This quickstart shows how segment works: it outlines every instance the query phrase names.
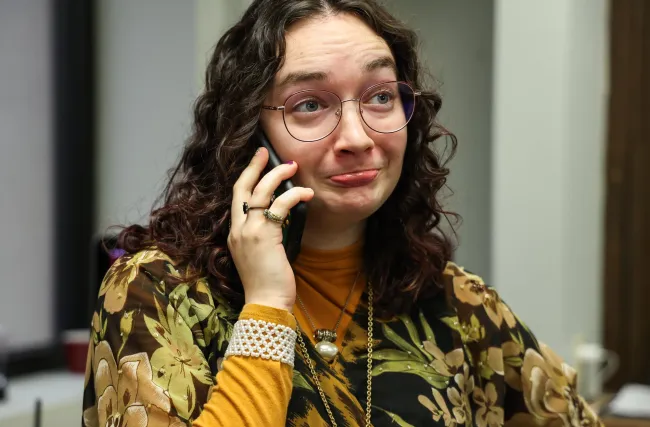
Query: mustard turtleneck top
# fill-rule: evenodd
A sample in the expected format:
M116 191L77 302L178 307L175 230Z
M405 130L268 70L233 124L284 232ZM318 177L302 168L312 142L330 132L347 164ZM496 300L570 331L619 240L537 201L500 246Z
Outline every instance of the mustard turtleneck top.
M349 297L348 303L336 332L338 336L336 344L340 347L347 327L366 287L366 280L361 270L362 260L362 242L337 250L318 250L304 247L293 265L296 279L297 294L304 304L308 314L317 329L328 329L333 330ZM315 342L313 336L315 331L304 310L297 301L293 311L301 329Z
M217 374L215 387L199 418L192 425L196 427L211 427L235 425L266 426L284 425L288 405L292 390L292 369L288 365L268 360L235 356L224 361L222 370ZM340 347L348 325L365 289L366 281L361 269L363 243L359 242L337 250L320 250L304 247L293 265L296 280L297 294L302 301L316 329L333 329L349 296L349 300L338 328L336 344ZM315 344L314 329L297 300L293 310L294 317L288 311L247 303L238 319L253 319L269 321L296 329L296 319L299 326ZM245 408L264 407L266 411L250 411ZM273 405L264 403L273 396Z

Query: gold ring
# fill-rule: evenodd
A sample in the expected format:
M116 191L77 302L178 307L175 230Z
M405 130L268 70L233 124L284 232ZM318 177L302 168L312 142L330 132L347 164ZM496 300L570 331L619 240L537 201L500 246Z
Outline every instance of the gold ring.
M265 209L263 212L264 217L278 224L284 224L285 220L285 218L273 213L269 209Z

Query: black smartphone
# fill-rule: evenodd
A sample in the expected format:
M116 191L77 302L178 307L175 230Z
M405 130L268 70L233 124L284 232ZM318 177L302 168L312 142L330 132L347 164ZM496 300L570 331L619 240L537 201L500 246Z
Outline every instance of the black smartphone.
M307 204L301 201L291 209L286 222L283 228L283 243L289 262L293 262L300 253L302 237L305 225L307 213ZM258 127L253 137L257 140L259 146L266 148L269 154L269 159L266 169L267 172L283 163L275 151L262 130ZM289 180L284 180L275 192L276 197L294 187L293 183Z

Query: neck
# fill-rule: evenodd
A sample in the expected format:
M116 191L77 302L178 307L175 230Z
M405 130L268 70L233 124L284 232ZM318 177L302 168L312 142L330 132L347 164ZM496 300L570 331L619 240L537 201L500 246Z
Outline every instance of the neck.
M354 244L362 238L365 227L365 221L353 223L344 224L332 221L321 220L308 217L302 239L302 244L311 248L323 250L333 250L342 248Z

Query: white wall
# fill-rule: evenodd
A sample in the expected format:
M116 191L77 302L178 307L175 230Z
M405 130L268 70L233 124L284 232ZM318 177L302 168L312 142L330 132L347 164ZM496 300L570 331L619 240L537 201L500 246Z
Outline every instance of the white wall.
M480 275L488 282L492 283L490 250L491 226L491 138L493 5L493 0L473 0L393 0L389 5L390 10L416 30L420 38L422 59L428 65L428 70L441 84L439 89L443 97L443 105L440 116L441 123L458 137L457 155L450 164L451 173L448 183L454 194L448 201L445 208L461 214L463 221L457 228L459 245L456 255L456 261Z
M3 247L0 253L1 289L0 308L0 323L8 332L12 348L16 350L49 343L53 336L53 299L54 278L52 261L53 255L53 217L54 213L53 184L52 96L50 26L50 0L28 1L0 1L0 102L0 232Z
M102 231L108 226L142 221L146 219L154 201L164 186L167 170L174 164L180 153L180 148L189 132L191 121L191 105L195 96L195 27L196 17L193 3L173 0L113 0L98 2L97 18L98 28L98 138L97 163L98 167L97 216L97 230Z
M197 91L202 88L204 81L204 74L207 63L214 47L219 39L226 30L237 21L246 9L252 0L194 0L196 20L196 79Z
M607 82L607 31L608 13L605 0L554 0L542 3L531 0L472 1L468 0L393 0L387 4L398 16L417 29L422 41L421 51L434 76L440 80L443 97L442 122L459 137L458 155L451 164L450 186L455 193L448 206L463 215L457 259L460 263L484 276L540 337L567 359L572 360L572 348L576 339L601 342L601 311L604 197L603 193Z
M168 169L174 166L180 155L181 148L191 129L192 117L192 103L202 87L206 64L212 49L221 35L245 9L251 0L196 0L192 1L160 0L113 0L98 2L98 152L97 231L102 233L109 225L145 222L155 199L162 192Z
M601 342L603 207L605 116L607 88L607 0L553 0L542 2L531 0L496 0L493 155L493 232L492 249L494 281L507 301L542 339L564 357L572 361L572 346L578 336L591 341Z

